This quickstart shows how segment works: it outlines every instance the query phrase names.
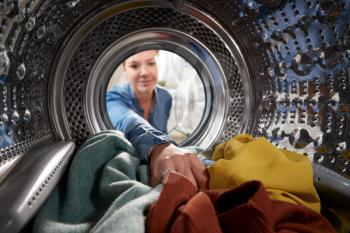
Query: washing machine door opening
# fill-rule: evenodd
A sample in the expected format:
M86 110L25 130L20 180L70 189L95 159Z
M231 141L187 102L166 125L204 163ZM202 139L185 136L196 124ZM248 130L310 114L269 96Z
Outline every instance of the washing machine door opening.
M117 124L122 122L127 115L122 117L113 115L113 108L117 108L118 104L122 107L131 106L133 112L144 118L155 127L168 135L179 144L187 139L197 128L202 119L206 104L204 86L198 73L194 67L183 58L172 52L161 50L147 50L135 54L123 61L115 70L108 83L106 95L106 106L108 115L114 129L120 129ZM147 105L147 101L151 100L151 104ZM121 110L114 109L117 113Z
M198 54L198 48L200 47L178 32L168 32L164 29L163 31L140 32L136 33L122 41L120 41L106 51L101 57L95 65L95 70L91 73L90 80L87 87L89 94L85 95L89 98L86 103L91 124L96 131L102 130L101 125L109 129L118 128L114 124L119 117L112 116L113 111L109 111L113 106L108 102L108 98L113 98L113 91L106 92L113 84L113 75L118 75L118 67L115 71L115 60L121 60L119 67L122 76L126 74L125 70L129 70L125 63L129 59L131 54L135 55L149 51L153 48L153 51L158 51L157 61L159 69L158 85L162 85L171 96L171 108L167 114L162 107L158 113L150 113L151 117L157 118L156 114L165 114L164 117L169 119L167 127L161 126L161 119L156 123L154 119L150 119L161 131L166 132L180 145L200 145L207 148L219 137L224 125L225 113L228 103L224 101L228 91L225 87L226 83L220 66L203 46ZM175 67L181 65L185 66L180 73L183 77L175 76ZM137 112L138 104L134 104L135 110ZM172 42L173 41L180 41L180 43ZM135 86L132 92L135 93ZM141 115L141 108L138 113ZM105 101L107 96L107 105ZM118 81L122 82L121 78ZM166 40L159 39L166 38ZM126 57L126 59L119 59Z

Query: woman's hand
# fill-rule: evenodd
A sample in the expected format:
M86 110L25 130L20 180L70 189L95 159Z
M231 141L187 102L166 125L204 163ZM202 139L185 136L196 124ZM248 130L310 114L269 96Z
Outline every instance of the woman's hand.
M197 188L202 189L208 189L208 181L209 179L207 171L205 167L197 157L196 154L186 151L172 144L168 143L166 144L162 144L155 146L151 152L150 157L150 163L151 183L153 187L160 183L165 176L171 171L175 171L185 176L192 181Z

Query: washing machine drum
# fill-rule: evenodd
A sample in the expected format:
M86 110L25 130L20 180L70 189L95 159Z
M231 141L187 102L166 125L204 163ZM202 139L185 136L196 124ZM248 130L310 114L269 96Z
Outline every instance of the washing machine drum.
M207 149L239 133L248 133L267 138L278 147L296 151L308 156L313 163L316 184L323 202L332 206L350 208L350 163L350 2L343 0L338 1L322 0L293 1L271 0L171 0L158 1L140 0L59 0L3 0L0 4L0 200L0 232L15 232L20 230L34 215L60 179L76 145L80 145L88 136L100 131L113 128L106 109L106 94L110 80L117 67L127 58L138 52L148 50L163 50L177 54L190 64L196 71L203 87L203 112L195 129L182 141L182 145L197 145Z

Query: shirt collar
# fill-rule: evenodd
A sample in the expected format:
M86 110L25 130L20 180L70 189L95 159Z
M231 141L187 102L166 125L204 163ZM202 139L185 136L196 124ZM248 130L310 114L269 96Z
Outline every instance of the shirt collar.
M130 83L128 83L127 86L128 91L130 94L131 101L133 102L134 106L135 106L140 110L142 110L142 108L140 107L136 97L135 91L134 90ZM154 90L153 105L153 106L159 103L160 103L158 91L158 87L156 86Z
M158 88L157 85L154 90L153 105L155 105L159 103L159 99Z

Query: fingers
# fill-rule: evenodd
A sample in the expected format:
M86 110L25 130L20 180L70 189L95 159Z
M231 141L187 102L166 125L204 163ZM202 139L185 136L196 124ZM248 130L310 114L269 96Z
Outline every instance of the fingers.
M172 160L173 159L165 158L161 158L163 159L159 159L154 165L150 167L151 169L151 185L154 187L160 183L166 176L169 171L176 171L175 165Z
M183 175L189 179L197 188L204 189L208 189L208 173L205 167L197 157L196 154L189 153L171 144L162 147L158 150L157 148L151 158L150 166L151 178L151 184L153 187L157 185L164 180L170 171L174 171L179 173Z
M208 172L206 168L202 163L197 157L196 155L192 155L194 156L190 156L191 171L195 179L199 189L208 189L209 183L209 176Z
M198 185L196 180L193 174L194 173L192 173L190 168L188 168L183 175L189 179L194 185L196 188L197 189L198 189Z

